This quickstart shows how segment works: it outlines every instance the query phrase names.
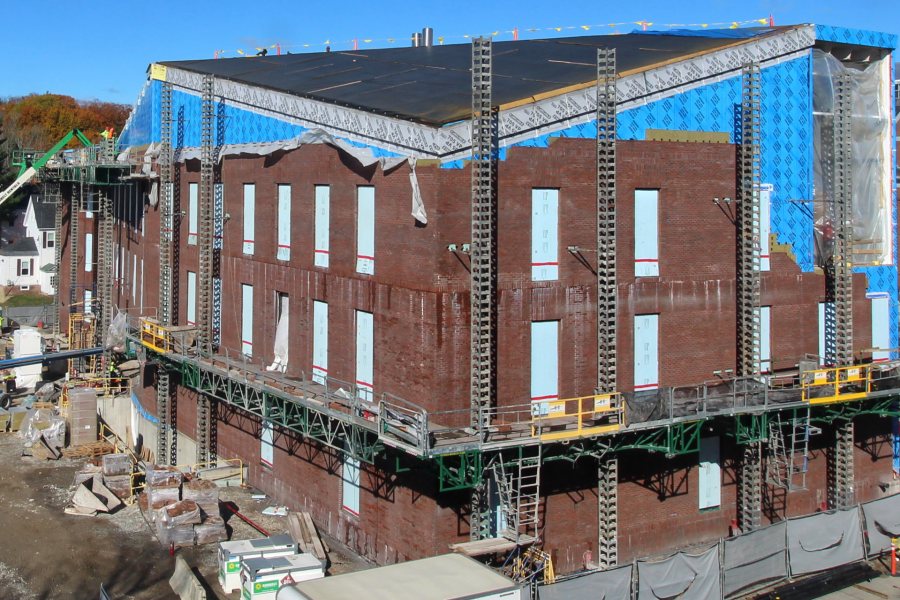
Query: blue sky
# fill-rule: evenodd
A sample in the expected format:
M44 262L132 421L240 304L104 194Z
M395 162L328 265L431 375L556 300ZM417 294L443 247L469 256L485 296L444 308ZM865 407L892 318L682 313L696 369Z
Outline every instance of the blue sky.
M354 38L361 48L408 45L408 35L428 24L445 43L467 43L465 36L498 33L495 40L512 39L512 30L518 27L520 39L589 33L630 32L638 21L650 22L653 29L665 29L668 24L711 24L752 21L773 15L776 24L816 23L900 33L900 0L749 0L741 3L718 0L620 2L523 0L501 2L462 0L444 3L354 1L214 0L206 2L191 0L43 0L5 0L2 12L3 35L0 39L0 97L49 92L130 104L134 102L145 79L149 62L213 57L218 49L227 57L279 44L284 52L322 51L328 41L333 50L351 49Z

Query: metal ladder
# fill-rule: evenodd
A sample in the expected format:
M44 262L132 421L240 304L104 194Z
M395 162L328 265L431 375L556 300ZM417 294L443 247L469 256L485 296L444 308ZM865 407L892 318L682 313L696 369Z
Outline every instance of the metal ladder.
M745 446L741 466L739 488L739 524L743 532L755 531L761 526L762 488L762 442L751 442Z
M618 476L618 460L615 456L610 458L601 459L598 466L598 522L599 526L598 549L598 563L601 569L608 569L614 567L618 564L618 508L617 504Z
M742 91L739 151L739 185L740 201L737 214L738 242L737 295L738 299L738 357L737 372L739 376L751 376L760 374L760 199L761 79L759 63L752 62L744 65L742 72Z
M160 149L158 161L158 167L160 175L160 239L159 248L160 270L159 297L159 322L167 326L173 324L172 306L173 248L172 238L174 221L174 196L172 172L173 168L173 117L172 108L173 94L172 83L162 81L160 100ZM170 430L170 423L174 423L171 398L170 375L163 364L157 366L157 410L159 421L157 440L157 461L161 464L177 464L176 449L176 433Z
M854 481L854 422L850 420L840 424L836 428L836 437L834 449L833 466L832 498L830 503L832 508L841 509L851 508L855 504Z
M198 248L199 260L197 294L197 341L202 353L211 351L212 333L212 284L213 238L213 149L214 93L215 80L211 75L204 75L202 82L201 111L201 176L199 190L198 223ZM203 464L211 460L211 430L214 426L210 396L201 393L198 398L197 421L197 462Z
M808 468L808 449L810 436L821 431L813 427L809 423L810 413L808 406L806 409L795 409L787 420L783 420L776 414L770 422L769 439L769 459L767 463L767 479L770 484L786 489L788 492L806 489L806 475Z
M503 455L499 455L492 466L494 478L497 484L501 510L506 522L499 535L518 543L522 540L523 536L530 536L529 542L534 541L539 537L539 527L541 452L541 447L537 446L537 456L519 455L511 464L512 469L509 473Z
M617 294L616 253L616 132L616 52L614 48L598 48L597 53L596 117L597 127L596 149L597 153L597 360L597 393L613 393L616 389L616 328Z

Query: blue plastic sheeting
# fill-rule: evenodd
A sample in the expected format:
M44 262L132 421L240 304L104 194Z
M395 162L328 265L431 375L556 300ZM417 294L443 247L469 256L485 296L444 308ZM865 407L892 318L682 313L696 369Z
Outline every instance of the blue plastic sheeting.
M889 33L825 25L815 25L815 35L817 40L842 43L877 47L891 49L896 49L898 44L898 36L894 34Z
M763 183L772 184L772 232L777 234L779 242L789 244L803 272L813 272L812 217L812 133L811 56L807 54L802 57L762 69L762 118L761 177ZM617 119L618 138L625 140L644 140L647 129L663 129L689 131L728 132L730 141L734 140L735 111L741 101L741 79L739 75L722 81L693 89L619 113ZM515 144L526 147L548 147L551 138L562 137L595 139L597 125L591 121ZM443 167L454 167L461 163L456 161Z
M660 30L650 30L646 31L635 29L630 33L637 34L659 36L675 36L716 38L725 39L748 39L774 31L774 28L762 27L757 28L715 29L682 29Z
M305 127L238 108L227 103L223 106L216 101L213 113L223 116L225 121L224 139L216 139L217 144L260 143L292 139L310 130ZM161 140L159 117L161 82L154 80L148 82L134 107L132 116L120 138L119 145L123 148L146 145ZM200 146L201 100L199 96L176 90L173 93L173 132L175 149ZM401 156L396 153L381 148L350 140L344 140L353 146L371 149L376 158Z
M132 404L134 405L140 416L154 425L158 425L159 421L158 418L150 414L142 405L134 392L132 392L131 397Z

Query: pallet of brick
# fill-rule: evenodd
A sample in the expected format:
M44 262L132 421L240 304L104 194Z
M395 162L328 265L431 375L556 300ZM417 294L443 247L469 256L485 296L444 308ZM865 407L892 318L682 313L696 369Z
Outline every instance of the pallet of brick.
M131 474L124 474L126 475L103 476L103 482L119 499L126 500L132 496L132 478Z
M102 458L102 470L104 477L110 477L128 475L130 476L132 472L132 463L128 454L122 453L106 454Z
M161 544L166 547L172 547L177 548L186 547L190 547L194 545L194 532L192 524L173 526L169 526L157 518L156 526L157 530L157 536Z
M148 486L180 485L183 479L183 475L179 470L174 467L162 465L157 465L144 463L145 476L145 480Z
M96 442L98 437L97 400L96 391L89 388L75 388L69 391L69 405L70 439L71 445L76 446Z
M219 505L219 496L218 487L211 481L200 479L195 479L184 483L182 487L182 498L196 502L200 508L203 515L210 517L216 517L220 516Z
M195 543L198 545L227 541L228 537L224 520L218 516L213 517L204 517L201 523L194 525Z
M73 485L77 487L81 483L89 479L91 479L96 475L101 474L101 467L92 464L88 462L80 469L75 473Z
M172 527L183 525L192 525L201 523L201 517L200 510L197 504L190 500L182 500L157 510L157 521Z
M180 486L177 484L165 484L161 485L147 485L148 508L153 512L180 501Z
M19 431L28 413L28 409L22 406L18 406L9 408L9 414L10 418L9 425L9 431L14 432Z

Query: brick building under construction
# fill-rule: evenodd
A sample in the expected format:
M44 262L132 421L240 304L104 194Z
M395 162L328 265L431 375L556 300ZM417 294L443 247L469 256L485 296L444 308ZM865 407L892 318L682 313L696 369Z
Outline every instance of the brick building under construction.
M250 482L280 503L310 511L318 526L380 564L433 555L453 545L470 554L502 553L538 541L563 573L594 563L604 567L727 536L732 531L879 497L891 490L900 380L891 81L895 36L814 25L653 33L335 52L155 64L114 153L58 166L61 319L75 323L93 311L101 337L116 308L126 312L143 372L130 397L109 405L104 418L140 436L161 463L181 464L239 457L248 467Z

